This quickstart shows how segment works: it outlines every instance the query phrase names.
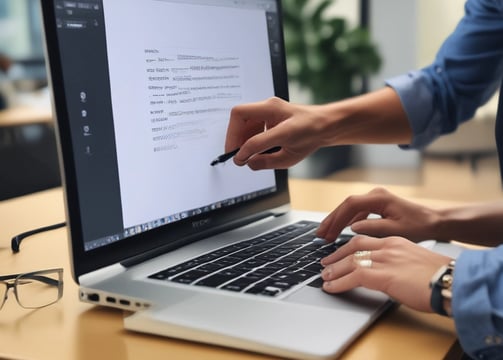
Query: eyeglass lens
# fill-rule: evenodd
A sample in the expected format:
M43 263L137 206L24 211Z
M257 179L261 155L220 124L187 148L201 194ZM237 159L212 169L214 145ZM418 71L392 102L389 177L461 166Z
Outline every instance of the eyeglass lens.
M4 303L7 298L7 292L9 288L7 283L5 282L0 282L0 297L1 295L0 302L0 309L2 308Z
M62 271L56 270L49 270L44 271L22 274L15 278L14 282L9 283L5 282L0 282L0 295L3 295L3 299L0 300L0 308L7 298L9 288L13 287L16 299L21 307L31 309L43 307L54 303L60 299L62 295Z

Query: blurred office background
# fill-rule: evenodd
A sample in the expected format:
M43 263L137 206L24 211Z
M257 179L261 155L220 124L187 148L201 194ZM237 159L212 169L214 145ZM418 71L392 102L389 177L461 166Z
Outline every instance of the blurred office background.
M327 11L330 16L346 18L350 27L362 26L362 11L367 15L366 23L372 40L377 48L382 60L379 72L368 77L368 90L377 89L383 86L386 79L427 65L431 62L444 39L448 36L464 13L464 0L454 0L446 2L440 2L433 0L412 0L408 1L390 0L369 1L336 0ZM479 160L495 154L494 131L494 123L497 106L497 95L488 104L479 110L474 121L467 122L454 134L440 139L423 151L404 151L393 145L360 145L352 147L350 163L352 167L388 169L420 169L425 156L453 158L468 161L475 170ZM291 92L291 101L310 102L309 95L294 88ZM305 177L312 170L309 163L299 165L293 172ZM310 0L312 4L320 1ZM368 5L368 9L361 8Z
M381 62L377 71L354 80L365 91L376 89L383 86L385 79L426 65L431 61L444 38L452 31L463 13L464 0L453 0L446 2L431 0L358 0L332 0L323 13L323 18L336 18L344 20L348 32L360 27L368 31L372 45L377 49ZM493 132L497 101L492 101L477 113L475 120L463 125L460 131L439 140L423 151L404 151L393 145L374 145L352 146L341 158L335 157L328 153L306 159L291 170L290 176L300 178L321 178L354 181L373 181L377 183L395 182L416 183L424 181L425 172L424 167L428 159L447 159L466 167L471 175L476 174L480 164L495 158L495 149ZM8 70L0 73L0 107L50 110L50 102L44 63L41 23L37 0L0 0L0 53L12 61ZM10 122L0 123L0 199L59 185L53 123L40 123L16 125ZM290 88L291 101L305 103L312 102L316 88L306 88L292 80ZM307 13L321 4L324 0L306 0L299 3ZM493 175L489 181L492 186L500 186ZM285 7L296 0L283 0ZM5 110L0 110L0 119L4 119ZM494 164L490 163L489 168L494 168Z
M8 70L8 80L13 83L15 90L19 93L17 99L11 98L10 100L14 102L27 93L40 89L47 85L46 73L44 61L44 51L42 35L42 27L38 4L38 0L0 0L0 53L12 60L11 66Z
M9 198L61 185L60 181L53 125L50 120L50 104L44 58L41 20L39 12L38 0L0 0L0 168L0 200Z

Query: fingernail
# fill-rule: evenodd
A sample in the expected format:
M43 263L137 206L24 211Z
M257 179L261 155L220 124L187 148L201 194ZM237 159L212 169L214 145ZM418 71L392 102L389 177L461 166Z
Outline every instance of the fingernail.
M315 237L312 241L313 244L318 245L323 245L327 243L325 239L319 237Z

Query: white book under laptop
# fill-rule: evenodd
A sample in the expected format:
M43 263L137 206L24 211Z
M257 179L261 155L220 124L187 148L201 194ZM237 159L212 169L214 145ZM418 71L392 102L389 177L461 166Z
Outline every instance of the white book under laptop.
M320 259L337 249L337 245L313 242L315 228L325 214L290 210L286 170L251 171L248 167L236 167L232 161L210 166L213 159L222 153L230 110L237 104L261 100L271 96L288 97L280 1L272 0L42 0L42 8L65 192L73 275L80 288L80 300L98 305L120 308L134 312L124 318L124 327L130 330L220 345L292 358L313 359L336 357L390 305L391 301L381 293L359 289L338 295L326 294L320 287Z

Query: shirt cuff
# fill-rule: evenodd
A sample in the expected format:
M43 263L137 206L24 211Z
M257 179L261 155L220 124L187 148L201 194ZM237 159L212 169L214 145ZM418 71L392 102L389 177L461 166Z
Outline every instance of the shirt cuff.
M488 250L468 250L461 253L456 262L454 274L452 305L452 312L459 340L465 352L475 358L485 358L487 352L493 351L496 347L503 351L503 305L500 301L503 297L503 283L500 278L503 265L503 244L496 249Z
M406 145L401 145L402 148L419 149L423 148L437 138L441 133L441 115L439 111L434 109L433 93L426 77L422 74L420 70L417 70L386 80L386 85L394 89L397 93L408 118L413 134L413 138L410 144Z

